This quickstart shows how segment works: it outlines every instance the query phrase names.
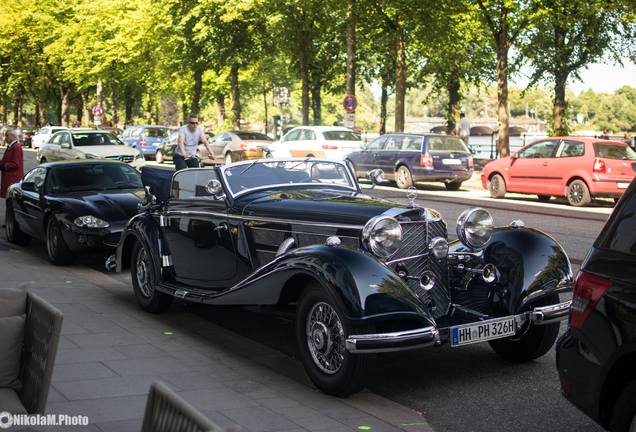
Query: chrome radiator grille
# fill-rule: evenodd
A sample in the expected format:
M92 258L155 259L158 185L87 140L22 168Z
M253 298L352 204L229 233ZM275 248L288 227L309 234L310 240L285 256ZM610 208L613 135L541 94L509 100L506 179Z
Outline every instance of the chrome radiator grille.
M106 156L105 159L113 160L117 160L126 163L132 163L134 159L134 156L132 155L120 155L116 156Z
M400 266L411 276L419 277L424 271L429 270L435 277L435 286L428 294L420 287L419 280L410 279L406 282L413 292L425 302L430 296L434 307L432 313L436 318L447 313L450 302L450 295L448 285L447 259L438 260L429 254L428 247L430 240L436 237L447 238L446 226L442 220L435 220L431 221L401 222L403 243L401 248L389 260L393 262L395 267ZM414 256L424 255L413 259L403 259Z

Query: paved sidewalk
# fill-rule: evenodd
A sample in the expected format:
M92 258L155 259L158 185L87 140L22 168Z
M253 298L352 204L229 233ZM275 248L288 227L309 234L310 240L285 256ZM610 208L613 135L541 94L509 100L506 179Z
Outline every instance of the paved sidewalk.
M39 428L43 432L62 430L116 432L139 431L150 383L161 379L212 420L229 430L246 431L431 431L425 419L415 412L366 391L344 400L321 394L309 383L299 362L274 350L226 330L190 312L191 307L177 301L168 312L160 315L148 314L138 309L127 277L114 277L79 264L67 267L54 267L46 261L43 243L35 242L25 249L8 245L3 229L0 238L0 288L25 285L64 312L64 324L48 404L48 413L89 416L89 427ZM5 209L0 205L2 221Z

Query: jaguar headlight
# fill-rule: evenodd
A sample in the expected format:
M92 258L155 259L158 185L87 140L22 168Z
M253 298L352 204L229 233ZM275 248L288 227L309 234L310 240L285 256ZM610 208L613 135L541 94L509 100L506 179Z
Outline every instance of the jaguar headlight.
M363 243L367 249L377 256L382 258L386 258L394 254L401 245L402 235L402 230L398 221L392 217L388 216L378 216L369 220L363 229L362 234Z
M74 220L74 224L78 227L83 228L107 228L111 225L109 223L101 219L90 215L82 216L78 217Z
M493 219L489 212L481 208L469 208L460 214L458 218L456 231L458 237L463 244L473 249L482 249L491 238L493 230Z

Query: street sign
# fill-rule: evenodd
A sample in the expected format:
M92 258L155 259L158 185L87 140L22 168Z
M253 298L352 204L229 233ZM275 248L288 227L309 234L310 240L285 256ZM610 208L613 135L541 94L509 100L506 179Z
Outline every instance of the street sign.
M103 122L102 121L102 116L100 115L94 117L94 124L97 126L101 126Z
M288 105L290 101L290 89L287 87L275 87L273 90L273 101L274 105L280 107Z
M356 95L349 94L347 95L346 95L343 101L343 106L346 112L349 113L354 113L357 107L357 100L355 96Z
M351 112L348 112L344 114L343 125L348 128L353 129L355 126L355 113Z
M102 107L98 106L94 106L92 109L92 114L95 116L101 116L103 115L103 111Z

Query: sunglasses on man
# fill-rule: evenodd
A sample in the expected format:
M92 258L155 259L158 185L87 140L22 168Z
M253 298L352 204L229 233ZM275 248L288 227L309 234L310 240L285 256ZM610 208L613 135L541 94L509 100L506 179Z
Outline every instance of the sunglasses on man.
M198 123L198 121L189 121L189 124L197 125Z

